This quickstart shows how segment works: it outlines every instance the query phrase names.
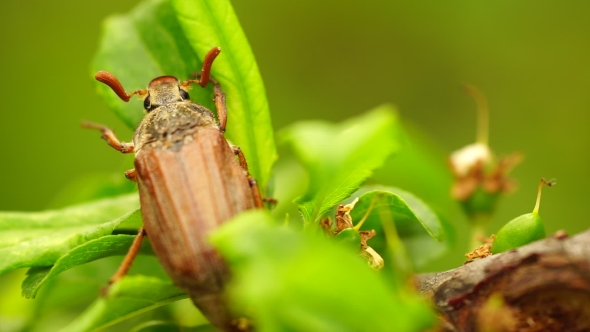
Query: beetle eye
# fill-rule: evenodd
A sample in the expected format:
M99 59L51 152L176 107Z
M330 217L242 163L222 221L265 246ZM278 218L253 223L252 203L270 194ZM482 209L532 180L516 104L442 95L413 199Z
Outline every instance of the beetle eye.
M180 89L180 94L182 99L185 100L189 100L190 98L189 94L188 93L188 92L182 89Z
M150 96L148 95L144 100L144 108L147 112L151 111L151 105Z

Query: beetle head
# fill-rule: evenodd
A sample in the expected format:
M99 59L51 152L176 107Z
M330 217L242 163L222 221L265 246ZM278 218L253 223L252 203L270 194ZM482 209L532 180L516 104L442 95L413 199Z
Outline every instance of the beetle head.
M162 76L154 79L149 83L147 90L147 95L144 101L144 108L149 112L160 106L189 99L189 93L186 91L187 87L181 86L176 77L172 76Z

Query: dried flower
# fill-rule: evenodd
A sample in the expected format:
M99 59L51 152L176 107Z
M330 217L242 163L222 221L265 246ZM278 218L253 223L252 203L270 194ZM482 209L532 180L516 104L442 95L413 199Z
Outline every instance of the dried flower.
M462 203L463 207L472 220L478 219L476 215L492 215L498 198L502 193L510 192L514 187L514 182L508 178L509 171L521 161L522 157L520 153L514 153L496 161L493 154L488 145L488 106L484 95L474 86L467 85L464 90L476 100L478 112L478 126L476 143L470 144L452 153L449 159L449 164L455 179L451 189L451 196Z

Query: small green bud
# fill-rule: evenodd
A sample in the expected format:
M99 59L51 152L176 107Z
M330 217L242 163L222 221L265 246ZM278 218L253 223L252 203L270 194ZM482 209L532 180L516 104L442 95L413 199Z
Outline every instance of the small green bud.
M554 185L555 181L548 182L544 179L541 179L538 190L537 200L533 212L522 215L511 220L498 231L494 240L491 250L494 254L517 248L537 240L543 239L546 235L544 226L539 213L541 194L543 184L550 186Z
M356 250L360 250L361 246L361 237L359 233L356 229L352 228L346 228L341 231L335 235L335 241L342 243L346 246Z
M477 188L467 200L460 203L466 213L470 218L472 220L476 220L475 215L484 215L491 216L495 210L498 200L501 196L500 192L490 193L486 192L481 188Z

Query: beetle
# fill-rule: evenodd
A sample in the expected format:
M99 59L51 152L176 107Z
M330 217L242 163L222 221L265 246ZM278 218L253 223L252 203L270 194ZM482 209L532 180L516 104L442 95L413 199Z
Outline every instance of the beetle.
M123 153L135 152L134 169L125 172L126 177L137 182L140 199L141 212L144 223L119 269L109 281L110 285L126 274L140 247L143 237L147 236L157 257L172 280L189 294L193 302L214 325L225 330L237 330L224 304L223 289L229 275L227 265L207 241L207 235L233 216L245 210L262 207L262 200L256 181L249 175L246 159L239 148L230 144L223 136L227 120L226 97L217 81L210 77L211 66L221 50L217 47L212 49L204 58L202 70L196 79L179 82L175 76L161 76L153 79L145 89L127 93L117 78L106 71L99 71L94 78L108 86L126 103L134 94L143 97L146 114L135 131L132 143L122 143L108 127L91 123L83 123L84 127L100 130L108 145ZM207 108L190 100L188 92L192 83L205 87L210 81L214 87L214 100L218 120Z

